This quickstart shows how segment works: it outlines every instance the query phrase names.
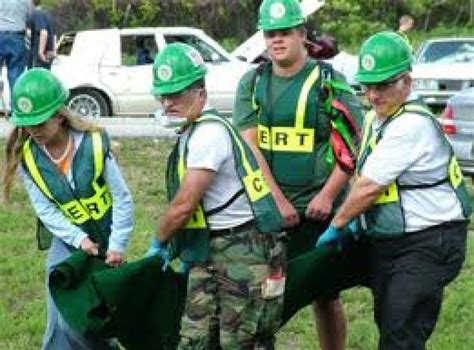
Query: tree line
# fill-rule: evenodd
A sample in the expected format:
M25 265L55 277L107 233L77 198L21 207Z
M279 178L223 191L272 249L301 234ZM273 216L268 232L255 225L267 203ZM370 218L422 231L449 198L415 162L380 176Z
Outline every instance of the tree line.
M192 26L201 28L216 39L231 46L243 41L256 30L258 9L262 0L43 0L44 6L50 9L55 19L59 33L72 30L115 27L160 26ZM386 29L396 29L399 16L410 13L415 19L416 32L429 32L441 28L448 32L450 28L462 28L462 31L474 31L474 0L326 0L326 4L316 13L309 18L310 25L319 32L334 35L342 46L355 47L366 37L376 31Z

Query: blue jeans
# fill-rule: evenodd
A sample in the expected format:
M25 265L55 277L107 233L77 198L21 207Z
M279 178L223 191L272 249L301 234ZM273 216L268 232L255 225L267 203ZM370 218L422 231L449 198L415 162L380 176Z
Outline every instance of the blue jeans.
M48 313L47 325L43 340L42 350L118 350L116 342L110 339L88 336L86 337L72 330L63 319L59 313L55 305L47 286L47 315ZM48 254L46 265L46 271L48 276L54 266L60 263L72 254L70 249L61 239L54 237L50 248ZM49 280L46 276L46 282Z
M11 93L13 89L14 84L19 76L24 72L27 62L27 52L24 40L23 35L19 33L0 33L0 66L5 62L7 69L8 79Z

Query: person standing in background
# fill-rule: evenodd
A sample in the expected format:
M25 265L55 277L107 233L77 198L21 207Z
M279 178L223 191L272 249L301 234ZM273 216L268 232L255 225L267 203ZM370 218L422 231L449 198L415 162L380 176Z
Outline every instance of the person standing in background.
M399 27L397 31L397 32L406 42L412 50L413 52L413 49L408 36L407 33L408 32L413 29L414 25L414 18L410 15L406 14L402 16L401 16L399 20Z
M56 54L55 48L56 46L56 37L54 29L54 24L49 14L41 8L41 0L33 0L32 2L35 7L31 17L31 48L30 52L31 58L30 60L33 67L42 67L47 69L51 68L52 61Z
M32 11L32 6L29 0L0 0L0 67L5 64L7 69L10 92L13 90L13 85L22 72L25 70L27 62L27 52L24 39L27 20Z

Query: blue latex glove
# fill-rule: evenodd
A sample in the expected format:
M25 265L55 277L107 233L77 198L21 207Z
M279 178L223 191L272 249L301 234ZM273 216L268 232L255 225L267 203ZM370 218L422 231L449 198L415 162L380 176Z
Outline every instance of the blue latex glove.
M336 244L340 245L343 234L342 230L333 226L334 225L329 225L328 227L319 238L317 242L316 243L315 248L326 245L331 245Z
M164 262L164 264L162 270L165 272L170 262L171 256L171 255L169 251L167 243L163 243L158 240L157 238L153 238L149 248L145 256L148 257L158 255Z
M356 241L359 240L360 237L363 230L361 226L360 220L357 218L355 218L351 220L347 225L348 232L351 234Z

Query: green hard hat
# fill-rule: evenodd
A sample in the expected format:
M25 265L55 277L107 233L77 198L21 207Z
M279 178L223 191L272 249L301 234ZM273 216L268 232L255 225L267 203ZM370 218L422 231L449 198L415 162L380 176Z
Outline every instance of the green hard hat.
M69 92L62 84L50 71L43 68L34 68L25 72L19 77L14 86L12 94L13 110L11 121L18 127L31 126L40 124L52 117L63 106L69 95Z
M395 32L390 32L386 31L375 34L368 38L363 44L360 50L359 57L359 67L356 76L356 80L360 83L364 84L379 83L391 78L401 73L411 69L412 61L412 56L411 49L403 38Z
M266 31L271 30L275 30L289 28L297 26L305 22L301 7L297 0L264 0L261 5L259 11L259 15L258 28Z
M201 55L196 49L189 45L181 43L173 43L166 46L165 49L156 55L153 67L153 83L152 94L157 95L164 95L176 93L185 89L197 81L204 78L207 70Z

